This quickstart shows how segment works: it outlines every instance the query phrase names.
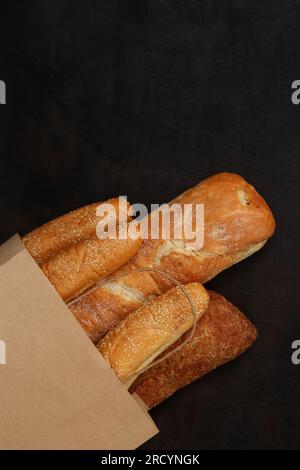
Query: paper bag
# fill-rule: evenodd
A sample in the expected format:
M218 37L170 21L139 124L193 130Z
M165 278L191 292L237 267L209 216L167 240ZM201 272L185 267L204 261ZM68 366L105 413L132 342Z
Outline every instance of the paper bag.
M158 430L148 414L128 392L113 373L27 251L17 235L0 247L0 397L0 449L134 449L156 434Z

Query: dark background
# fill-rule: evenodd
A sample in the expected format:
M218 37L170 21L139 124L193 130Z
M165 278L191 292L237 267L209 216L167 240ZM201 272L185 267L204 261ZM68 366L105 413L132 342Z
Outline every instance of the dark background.
M262 251L225 272L209 283L209 287L220 291L247 314L259 330L259 340L245 355L179 392L151 413L160 429L160 434L144 445L144 449L259 449L300 448L300 368L291 364L291 342L300 338L299 266L299 201L300 107L291 103L291 82L300 78L300 3L296 1L258 1L122 0L118 1L64 0L1 2L0 35L0 78L7 84L7 105L0 107L0 173L1 243L16 232L23 234L57 215L90 202L125 193L131 202L153 203L167 201L202 179L219 171L236 171L254 185L271 206L277 221L277 233Z

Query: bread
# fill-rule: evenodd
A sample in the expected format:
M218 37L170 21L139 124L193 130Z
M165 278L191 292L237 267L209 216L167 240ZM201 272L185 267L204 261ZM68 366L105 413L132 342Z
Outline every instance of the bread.
M251 185L238 175L229 173L220 173L205 180L176 198L171 202L181 204L204 203L205 222L204 231L204 245L201 249L193 251L187 249L187 240L145 240L135 257L126 265L122 267L122 272L130 272L134 269L145 268L157 268L170 274L183 284L196 281L205 283L223 270L249 256L261 248L272 235L275 228L274 218L267 204ZM172 287L172 282L164 277L151 273L131 274L127 277L119 281L98 289L81 300L71 306L71 310L94 341L98 339L144 301L148 295L157 295Z
M123 383L127 382L136 374L152 361L170 345L172 344L193 326L194 319L188 299L178 287L174 287L151 302L134 311L120 324L100 341L97 348ZM186 286L186 290L194 304L196 317L198 319L202 316L208 305L208 294L200 283L191 283Z
M135 263L137 267L150 266L156 267L170 273L181 283L197 281L204 283L208 281L225 269L258 251L274 233L275 223L272 213L266 203L253 187L238 175L229 173L220 173L205 180L176 198L171 203L182 204L203 204L205 216L204 233L204 244L201 250L187 250L187 240L146 240L136 256ZM160 289L164 290L171 286L170 280L154 275Z
M27 235L23 236L23 243L61 296L66 302L72 299L101 279L108 276L132 258L142 244L142 240L129 238L125 240L116 238L99 239L96 234L97 224L101 219L96 210L106 203L112 205L115 210L116 217L115 222L117 226L120 219L120 197L100 203L92 204L71 212L45 224ZM123 225L130 220L129 213L130 204L122 200L125 213L125 222L122 218Z
M155 297L161 293L149 272L134 272L129 275L119 280L113 282L88 294L80 300L69 306L70 310L89 336L92 341L96 344L104 333L115 327L133 311L145 304L149 300ZM130 261L117 271L118 276L126 273L135 268ZM113 279L116 273L113 273L111 277Z
M66 249L61 251L56 255L41 265L43 271L65 302L67 302L100 280L106 277L118 269L131 258L133 257L142 243L141 239L134 240L128 237L126 240L114 239L99 239L96 235L70 246Z
M130 388L130 392L138 395L148 408L152 408L160 403L181 388L206 374L222 364L234 359L252 345L257 336L257 331L253 324L233 305L221 295L214 292L209 292L210 301L207 309L198 322L193 339L184 345L180 351L176 352L170 357L139 376ZM168 351L182 343L186 337L182 336Z
M24 236L22 240L27 249L38 264L42 264L52 257L58 254L58 252L67 248L71 245L88 238L96 234L96 225L100 219L96 214L96 210L101 204L108 203L112 204L116 211L117 221L119 213L119 198L115 198L104 202L88 205L61 216L43 225Z

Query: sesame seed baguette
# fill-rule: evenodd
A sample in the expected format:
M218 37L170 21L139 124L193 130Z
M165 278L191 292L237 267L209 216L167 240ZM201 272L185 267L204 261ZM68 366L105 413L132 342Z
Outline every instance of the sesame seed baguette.
M257 331L255 327L240 310L218 293L209 291L210 300L208 308L198 322L193 338L178 351L168 358L139 376L129 389L130 393L135 393L141 398L148 408L152 408L166 399L178 390L208 373L217 367L236 358L252 345L257 337ZM169 350L179 345L185 340L185 334Z
M130 262L123 266L121 272L130 272L134 269L145 268L157 268L170 274L182 284L197 281L205 283L222 271L258 251L272 235L275 229L275 222L271 211L267 204L254 188L239 175L230 173L220 173L206 179L171 201L181 205L194 203L204 205L204 244L201 249L192 251L187 249L187 240L145 240L138 252ZM158 295L174 285L166 278L152 273L137 273L96 290L72 305L71 310L87 331L91 339L95 342L108 331L115 326L146 300L149 295Z
M61 251L56 255L41 265L41 269L66 303L100 280L105 278L117 270L131 258L132 258L142 244L142 239L135 240L128 237L124 241L118 238L114 239L99 239L96 235L70 246L66 249Z
M124 321L111 331L98 343L97 348L122 382L128 384L137 377L135 375L150 363L193 326L193 316L188 299L178 287L174 287L154 300L131 313ZM208 305L209 297L202 285L198 283L190 283L184 287L194 304L196 317L198 319L202 316Z
M115 209L118 222L119 210L119 198L115 198L102 202L94 203L80 208L63 215L43 225L24 236L22 240L31 255L38 264L42 264L50 258L58 254L58 252L80 241L88 238L96 234L96 226L100 219L96 214L97 208L102 204L111 204ZM128 203L128 208L131 206Z
M149 272L132 272L135 268L134 264L130 261L115 273L111 274L111 282L102 287L95 290L69 306L70 309L75 317L84 329L92 341L96 344L105 333L115 327L131 313L161 293ZM117 276L127 273L128 275L118 280L112 280Z

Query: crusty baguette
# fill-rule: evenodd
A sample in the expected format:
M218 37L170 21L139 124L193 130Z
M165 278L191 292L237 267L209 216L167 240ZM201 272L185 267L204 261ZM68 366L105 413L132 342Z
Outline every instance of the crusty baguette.
M257 336L257 331L253 324L233 305L221 295L214 292L209 292L210 300L208 308L198 322L194 337L179 351L159 364L140 375L130 388L130 393L136 393L149 408L154 407L178 390L224 363L234 359L252 345ZM180 344L184 339L183 335L169 350Z
M270 209L264 200L257 192L254 187L249 184L239 175L228 173L219 173L203 181L174 199L171 203L184 204L203 204L205 217L204 232L204 246L199 250L187 250L186 240L146 240L136 256L135 263L137 267L150 266L157 267L171 274L181 283L197 281L204 283L210 280L223 270L244 259L259 250L273 234L275 229L275 221ZM161 289L169 288L171 284L168 279L157 275L153 275Z
M134 311L119 325L108 333L98 344L98 349L122 382L128 383L132 376L149 364L160 354L192 327L193 323L193 316L188 299L178 287L174 287L151 302ZM200 283L191 283L185 286L188 293L194 304L197 320L202 316L207 307L209 298L207 293Z
M61 251L56 255L41 265L42 270L61 296L67 302L100 280L108 276L119 268L135 255L142 242L141 238L134 240L129 237L125 240L115 239L99 239L96 235L70 246L66 249Z
M100 219L96 214L96 209L102 204L106 204L110 203L115 208L117 219L119 214L119 198L115 198L109 200L88 205L61 216L39 227L23 237L23 242L30 253L37 263L41 264L45 262L50 258L58 254L58 252L67 248L71 245L88 238L96 234L96 225Z
M90 293L85 297L71 305L69 307L75 317L95 344L99 341L104 332L108 331L115 327L133 311L145 304L145 302L161 293L149 272L134 272L121 279L111 282L102 288ZM120 268L117 273L119 276L126 273L131 269L135 268L129 261L124 268ZM113 273L111 279L115 278L115 273ZM98 315L101 311L103 314Z
M176 198L172 202L180 204L204 203L205 222L204 233L204 245L200 250L192 251L186 249L186 240L145 240L135 257L126 265L122 267L122 272L131 271L138 268L152 267L163 270L172 275L182 284L197 281L204 283L225 269L250 255L261 248L272 235L275 228L275 222L271 211L266 203L256 190L241 177L235 174L225 173L220 173L205 180ZM86 330L94 342L133 310L139 306L145 296L158 294L171 287L172 283L164 277L150 272L136 275L132 274L116 283L98 289L81 300L71 306L71 310Z

